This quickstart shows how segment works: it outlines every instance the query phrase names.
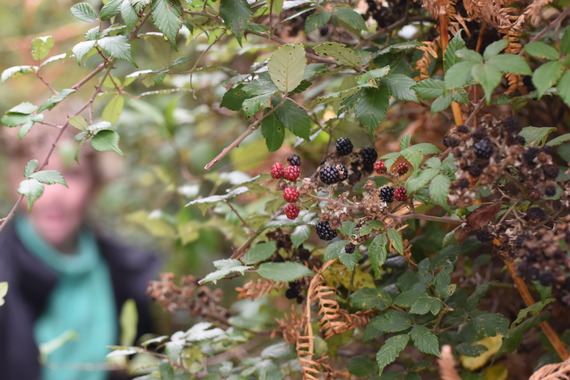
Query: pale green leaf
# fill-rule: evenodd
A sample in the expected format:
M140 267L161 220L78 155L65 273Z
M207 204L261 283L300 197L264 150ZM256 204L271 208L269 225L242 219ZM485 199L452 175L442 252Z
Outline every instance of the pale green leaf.
M27 198L28 204L28 210L31 210L34 203L44 192L44 185L38 181L34 179L28 179L23 181L19 185L18 190L17 190L19 194L23 195Z
M356 68L360 68L362 61L358 55L354 51L343 44L335 42L326 42L321 44L314 47L314 51L321 57L330 57L334 59L339 65L350 66Z
M127 37L122 35L112 36L105 37L97 41L97 43L106 53L115 58L125 60L131 63L136 66L131 54L131 46L127 39Z
M37 168L39 163L38 164L38 160L34 159L27 162L24 169L24 177L26 178L30 178L30 177L34 172Z
M28 102L23 102L15 106L6 112L8 114L18 114L27 115L31 114L36 111L38 107Z
M72 52L75 56L78 62L78 63L82 61L83 57L87 54L88 54L90 50L94 48L96 41L84 41L77 44L72 48Z
M444 174L440 174L435 176L431 182L429 187L429 191L430 197L434 203L438 204L445 208L449 207L448 206L448 196L450 189L450 181L448 177Z
M404 101L419 102L415 92L411 88L417 84L413 79L408 76L401 74L391 74L381 80L381 83L389 88L391 94L396 98Z
M491 65L485 64L478 64L473 67L472 71L472 75L474 79L480 83L484 90L487 103L489 103L492 95L493 90L499 85L502 76L500 71Z
M245 116L250 117L256 114L274 94L272 93L266 93L258 96L255 96L251 98L245 99L242 104L242 108Z
M407 346L409 339L409 334L400 334L392 337L386 340L384 344L377 353L376 359L380 374L383 372L384 368L395 361L399 355L402 350Z
M363 74L356 76L355 78L358 84L361 85L369 84L375 86L378 84L378 80L386 76L390 71L390 66L384 66L384 67L367 71Z
M111 123L116 123L119 119L123 110L125 100L123 96L119 95L115 95L107 104L103 110L102 115L102 119Z
M90 4L83 2L80 3L74 4L71 8L71 12L74 17L82 21L89 22L96 22L97 16L94 10Z
M553 47L541 41L534 41L524 45L524 51L532 56L544 59L553 60L559 60L559 52Z
M37 67L35 66L13 66L3 71L0 78L0 83L4 83L7 79L21 75L31 73L37 71Z
M216 271L208 274L201 282L204 283L209 282L213 282L215 283L219 280L233 273L238 273L242 275L246 272L245 271L250 269L253 267L243 265L239 260L233 259L225 259L221 260L213 261Z
M435 99L430 108L430 112L434 114L437 113L441 112L445 110L450 106L453 99L453 97L451 93L447 93L447 94L439 96L439 97Z
M328 11L324 11L322 12L315 13L308 16L305 22L305 32L308 34L312 32L325 26L330 21L331 15Z
M348 242L349 241L343 240L339 240L341 241L336 241L332 243L331 243L326 247L324 255L324 260L327 261L339 258L342 253L345 253L345 247Z
M537 127L529 126L522 129L518 134L524 137L527 145L542 146L545 142L548 137L551 133L556 131L556 128L552 127Z
M459 62L456 52L467 47L461 35L463 30L459 30L455 35L449 42L444 53L443 62L444 60L444 71L448 71L450 67L454 65Z
M422 188L428 184L435 176L439 174L440 170L433 168L428 168L421 171L416 175L412 177L407 181L406 186L407 190L411 193L416 191Z
M107 20L113 17L119 13L119 8L123 0L109 0L102 8L99 16L101 20Z
M348 7L339 6L335 8L334 16L340 21L347 27L354 29L354 28L359 29L363 31L367 31L365 20L361 14Z
M308 225L300 225L296 227L295 228L291 234L291 240L293 244L294 247L297 248L302 244L309 238L311 234L311 230Z
M68 119L68 123L72 126L80 130L85 131L88 129L89 125L85 118L82 116L78 115L76 116L71 117Z
M532 73L531 69L523 58L517 55L511 54L502 54L491 57L486 64L494 66L498 70L504 73L511 73L523 75L531 75Z
M546 145L551 146L558 146L566 142L570 141L570 133L569 133L562 135L555 138L547 142Z
M32 46L31 54L33 59L37 60L41 60L47 56L54 45L54 40L52 36L45 36L43 37L38 37L32 40L31 44Z
M410 332L410 336L413 342L414 346L416 346L420 352L438 357L440 357L440 353L439 342L437 336L424 326L418 325L413 328Z
M138 21L139 17L137 12L133 7L131 4L131 1L123 1L120 7L120 9L121 15L124 21L128 28L130 28L134 26Z
M221 0L219 14L227 25L228 25L235 36L239 44L241 45L242 39L245 32L249 25L252 16L252 12L246 0Z
M550 61L542 65L534 71L532 78L532 84L536 87L539 98L550 88L556 83L561 76L564 71L564 66L563 62L557 61Z
M67 184L63 176L56 170L45 170L33 173L28 178L36 180L41 183L49 185L54 184L59 184L63 185L67 187Z
M182 14L180 8L172 2L168 0L154 0L152 3L151 17L152 21L156 28L164 34L173 47L175 43L176 36L182 25ZM224 5L224 1L222 1L222 8ZM238 4L239 0L234 1ZM221 7L220 16L222 13L222 9Z
M48 110L53 108L54 107L63 100L69 95L77 91L73 89L63 89L57 94L53 96L46 101L41 105L37 111L39 113L45 110Z
M134 299L129 299L124 302L121 310L120 317L120 328L121 332L120 339L120 345L125 346L129 346L134 344L137 335L138 315L136 304Z
M264 263L259 266L257 273L264 278L279 282L289 282L294 281L300 278L313 275L315 273L301 263L293 262L271 262L269 263Z
M460 88L466 85L471 79L471 69L477 64L471 61L462 61L452 66L446 71L445 76L445 85L447 89L451 89Z
M387 231L388 237L392 246L398 253L403 254L404 252L404 248L402 238L400 234L397 230L393 229L388 229Z
M247 265L255 264L266 260L272 256L276 251L277 247L275 241L271 241L269 242L264 242L253 245L248 251L243 258L243 262Z
M101 151L113 151L122 156L124 155L119 146L119 142L120 138L119 134L115 131L111 130L104 130L99 132L89 140L92 147L96 150Z
M561 78L558 80L557 85L557 90L558 94L564 102L566 105L570 107L570 70L565 70L565 71Z
M497 55L508 45L509 41L509 40L505 38L494 42L489 45L485 48L483 56L484 56L485 60L487 60L492 57Z
M42 67L45 65L61 60L65 59L69 56L66 53L62 53L51 57L47 59L39 65Z
M283 45L273 53L268 62L268 72L274 84L282 91L286 93L289 93L299 85L303 79L307 61L303 45L299 43Z

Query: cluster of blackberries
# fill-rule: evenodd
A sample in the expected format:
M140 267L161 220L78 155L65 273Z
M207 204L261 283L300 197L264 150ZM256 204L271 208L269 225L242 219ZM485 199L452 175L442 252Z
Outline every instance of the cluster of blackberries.
M382 200L388 203L392 202L394 198L399 201L403 202L407 200L407 190L403 187L399 187L395 188L391 186L385 186L380 189L379 196Z
M281 163L272 164L271 173L272 178L277 179L284 178L294 183L298 178L300 174L300 170L301 160L299 156L295 154L291 154L287 159L290 165L285 169ZM284 199L289 203L284 207L284 212L287 217L292 220L296 219L300 212L300 208L296 203L299 199L299 191L294 187L289 186L284 189L283 194Z
M304 298L301 294L301 292L303 288L300 282L296 281L294 282L289 282L289 286L285 293L286 298L291 299L295 299L299 304L303 302Z
M336 165L329 165L325 166L320 170L319 175L321 182L328 185L337 183L342 181L348 178L348 171L346 167L340 163Z

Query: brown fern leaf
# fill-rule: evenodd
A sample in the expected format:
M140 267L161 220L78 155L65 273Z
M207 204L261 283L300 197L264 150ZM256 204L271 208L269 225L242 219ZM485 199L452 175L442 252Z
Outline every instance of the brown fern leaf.
M298 337L296 344L296 348L298 359L300 363L303 376L303 380L317 380L316 375L320 374L321 364L317 361L313 360L314 350L314 337L312 333L312 329L309 329L306 334Z
M278 289L283 287L284 283L280 282L276 282L268 279L260 279L246 282L242 287L237 287L236 290L238 293L238 299L245 298L252 299L256 299L268 294L274 289Z
M424 52L421 58L415 63L414 69L419 70L420 76L414 79L418 80L422 80L430 78L428 71L431 62L433 58L437 58L438 54L437 53L439 37L431 41L423 41L424 46L417 47Z
M560 363L546 365L537 370L528 380L570 380L570 357L564 361Z
M296 313L293 305L289 314L290 315L286 315L284 319L275 319L278 326L278 329L272 332L272 338L279 332L282 334L283 338L287 343L292 344L296 344L299 338L300 332L302 328L303 324L303 318Z
M336 299L336 288L321 284L316 290L314 296L318 304L319 309L318 312L320 328L321 332L324 334L324 338L327 339L339 333L338 331L344 329L346 323L343 318L343 316L340 312L340 307Z

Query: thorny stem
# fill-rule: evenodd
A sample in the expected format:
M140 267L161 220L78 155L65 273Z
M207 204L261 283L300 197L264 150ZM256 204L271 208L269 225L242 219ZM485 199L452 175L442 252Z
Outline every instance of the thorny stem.
M43 83L44 83L49 90L55 95L59 94L58 93L43 77L43 76L40 75L39 72L36 71L35 74L38 79Z
M238 218L240 220L244 227L248 229L250 234L254 232L247 222L243 219L243 218L231 203L231 202L226 199L225 201L224 199L224 203L226 203L231 210Z
M444 52L447 46L449 41L448 28L448 19L446 14L442 14L444 15L440 15L439 21L440 31L440 36L442 53ZM459 103L452 101L451 106L455 124L460 125L464 124L463 119L462 112Z
M406 220L411 219L415 219L431 221L446 223L455 224L463 224L464 221L448 217L442 217L420 214L408 214L400 216L392 214L388 214L386 215L394 219L400 223Z

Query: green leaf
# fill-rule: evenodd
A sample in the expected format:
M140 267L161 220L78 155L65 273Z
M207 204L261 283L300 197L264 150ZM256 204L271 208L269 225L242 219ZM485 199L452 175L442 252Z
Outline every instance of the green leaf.
M113 151L122 156L124 155L119 146L119 142L120 138L119 134L115 131L111 130L104 130L99 132L94 136L90 139L90 143L93 148L98 151Z
M372 288L363 288L352 293L349 297L351 305L360 310L385 310L391 305L392 301L391 295L382 289Z
M97 41L97 43L106 53L115 58L125 60L131 63L136 66L131 54L131 46L127 39L127 37L122 35L117 36L113 36L105 37Z
M548 137L551 133L556 131L556 128L552 127L537 127L529 126L522 129L518 134L524 137L527 145L533 144L535 146L542 146L545 142Z
M26 196L28 203L28 211L31 210L34 203L44 192L44 185L38 181L34 179L29 179L22 181L19 185L17 192L22 195Z
M373 240L370 244L368 248L368 254L371 265L376 277L380 277L380 267L385 263L387 256L386 245L388 241L387 237L382 234L378 234Z
M107 104L103 110L102 115L102 119L111 123L116 123L119 119L123 110L125 101L123 96L119 95L115 95Z
M441 112L445 110L450 106L453 99L452 93L448 93L439 97L431 104L430 111L433 114Z
M519 325L510 329L507 337L503 338L503 343L498 354L496 355L501 355L507 353L513 352L520 347L523 341L524 334L530 330L530 329L538 327L541 323L547 320L551 317L550 313L546 312L534 316L526 320Z
M355 77L356 80L359 85L370 84L376 87L378 80L386 76L390 71L390 66L384 66L384 67L367 71L363 74L359 75Z
M3 281L5 282L0 282L0 306L4 305L5 301L5 299L4 299L7 294L9 287L8 282Z
M137 334L138 318L138 314L136 304L134 299L127 299L123 304L120 314L120 329L121 333L120 340L120 345L125 346L129 346L134 344Z
M223 20L228 25L235 36L240 46L244 33L248 26L252 16L252 12L246 0L221 0L219 13Z
M519 324L530 315L536 315L542 311L547 305L555 301L555 298L548 298L543 301L539 301L528 307L521 309L518 314L516 320L512 322L511 327L513 327Z
M61 60L65 59L69 56L66 53L62 53L51 57L47 59L39 65L42 67L48 64Z
M353 271L356 266L356 265L360 259L361 255L359 251L355 251L355 252L351 254L346 252L344 247L340 253L339 258L340 261L348 270Z
M79 115L71 117L68 119L68 123L72 126L80 130L85 131L88 129L89 125L85 118Z
M474 63L482 63L483 61L483 57L478 53L472 50L467 49L465 48L466 49L461 49L456 52L457 56L464 60L476 62Z
M324 260L327 261L335 259L340 257L341 253L345 253L345 247L348 242L349 241L343 240L339 240L341 241L336 241L332 243L331 243L326 247L324 255Z
M557 60L560 58L559 53L555 48L543 42L539 41L533 41L535 42L530 42L524 46L524 51L530 55L536 57L544 59L553 60Z
M305 33L308 34L312 32L325 26L330 21L331 15L328 11L324 11L322 12L315 13L308 16L305 22Z
M409 339L409 334L400 334L392 337L386 340L384 344L378 352L376 357L377 363L379 370L380 375L386 366L394 362L397 358L402 350L407 346Z
M287 99L283 105L276 109L275 113L281 123L295 135L304 139L308 140L310 136L310 120L305 110L289 99ZM275 107L280 101L279 99L273 99L273 106Z
M222 260L218 260L213 262L216 271L208 274L202 281L203 283L212 282L215 284L217 281L233 273L239 273L243 276L245 271L250 269L253 267L243 265L239 260L233 259L224 259Z
M38 167L38 160L33 159L33 160L28 161L24 169L24 177L26 178L30 178L30 177Z
M564 66L563 62L555 61L551 61L542 65L534 71L532 78L532 84L536 87L539 98L550 88L556 83L561 76L564 70Z
M486 61L487 60L492 57L497 55L508 45L509 41L508 39L502 39L497 41L496 41L487 46L483 54L483 55Z
M429 329L424 326L418 325L413 328L410 332L410 336L413 342L414 346L416 346L420 352L438 357L440 356L439 342L437 336L432 333Z
M478 64L473 67L472 72L473 78L480 83L484 90L486 98L487 103L491 102L490 101L493 90L497 87L500 82L502 77L501 72L492 65L484 64Z
M563 36L561 40L560 47L561 53L564 55L570 55L570 28L565 28L565 30Z
M242 109L242 105L244 101L249 98L248 92L244 90L244 85L241 84L231 88L223 95L221 104L220 105L221 107L225 107L229 109L234 111L238 111Z
M315 273L301 263L291 262L272 262L270 263L264 263L259 266L257 273L264 278L279 282L289 282L294 281L302 277L313 275Z
M432 180L429 187L429 191L430 197L434 203L438 204L445 208L449 207L448 206L448 196L450 189L450 181L448 177L443 174L439 174Z
M90 50L94 48L96 41L84 41L77 44L72 48L72 52L75 56L79 64L82 60L84 56L88 54Z
M558 81L557 86L557 90L558 94L564 102L566 105L570 107L570 70L565 70L564 74L562 76Z
M291 240L293 244L294 247L297 248L302 244L310 237L311 231L308 225L300 225L296 227L295 228L291 234Z
M547 142L546 145L551 146L558 146L566 142L570 141L570 133L569 133L562 135L555 138Z
M334 15L337 19L343 23L346 27L351 28L356 28L367 32L367 27L364 19L361 14L348 7L339 6L335 8Z
M23 102L15 106L6 112L6 114L18 114L27 115L31 114L36 111L38 107L28 102Z
M46 57L49 53L51 49L54 45L54 40L52 36L46 36L42 37L38 37L32 40L31 44L32 48L31 52L32 58L39 61Z
M387 86L382 86L378 88L367 88L362 90L359 95L355 105L355 113L361 124L368 129L371 134L384 118L389 107L389 100L390 94Z
M418 298L416 302L412 306L410 310L412 314L424 315L430 312L434 315L437 315L441 309L442 305L440 301L434 298L425 295Z
M96 14L94 10L90 4L83 2L75 4L71 7L71 12L74 17L82 21L89 22L95 22L97 18Z
M13 66L3 71L0 78L0 83L4 83L9 78L30 73L37 71L37 67L35 66Z
M261 132L263 137L265 138L267 147L270 152L273 152L279 149L283 143L285 135L285 128L278 118L274 112L263 120L261 126Z
M445 90L445 82L440 80L434 79L426 79L415 84L412 88L418 95L420 98L427 99L434 99L439 97L444 94Z
M471 61L462 61L450 67L445 73L445 85L447 89L453 89L462 87L471 80L471 69L477 64Z
M373 318L370 323L373 328L385 333L399 332L406 330L411 327L411 320L409 316L405 312L398 310L389 309L383 313Z
M339 65L350 66L358 69L362 65L362 61L358 55L354 51L343 44L335 42L326 42L321 44L314 47L314 51L321 57L330 57L334 59Z
M347 368L350 374L361 377L370 378L376 372L375 365L374 361L367 356L352 356L349 360Z
M467 48L466 47L465 43L461 35L462 29L455 34L455 36L449 42L444 53L443 62L444 60L444 71L447 72L449 68L455 65L459 60L456 54L457 51Z
M67 184L63 176L56 170L45 170L33 173L28 178L33 179L43 184L51 185L52 184L60 184L67 187Z
M517 55L511 54L502 54L491 57L486 64L494 66L494 68L504 73L511 73L523 75L532 75L532 71L526 62L523 58Z
M173 47L176 47L175 39L176 41L176 36L182 25L182 14L180 9L174 1L164 0L153 0L152 4L151 17L152 21L156 28L164 34ZM228 1L222 1L222 7L224 6L223 4ZM221 7L220 14L221 16L222 9ZM240 1L236 0L237 4Z
M407 181L406 186L407 190L411 193L416 191L422 188L428 184L434 177L440 173L440 169L429 168L419 172L417 175L412 177Z
M137 11L135 10L131 4L131 1L123 1L120 7L121 16L123 19L128 28L132 27L137 23L139 19Z
M496 313L491 314L482 314L475 317L470 321L476 332L478 339L485 337L496 336L494 335L500 334L504 336L508 335L508 328L509 322L502 314Z
M277 51L272 54L267 65L269 74L274 84L282 91L286 93L289 93L299 85L303 79L307 61L303 45L299 43L283 45L277 49Z
M102 20L107 20L115 16L119 13L120 9L119 8L123 0L109 0L102 8L99 17Z
M404 101L419 102L415 92L411 88L417 84L412 78L402 74L391 74L383 79L381 83L389 88L391 94L396 98Z
M63 100L69 95L77 91L73 89L63 89L57 94L53 96L46 101L41 105L37 111L39 113L45 110L48 110L53 108L54 107Z
M250 248L243 258L243 262L247 265L255 264L268 259L275 253L277 249L275 240L270 242L265 242L256 244Z
M392 246L398 253L403 254L404 250L402 238L400 234L397 230L393 229L388 229L387 231L388 237Z

